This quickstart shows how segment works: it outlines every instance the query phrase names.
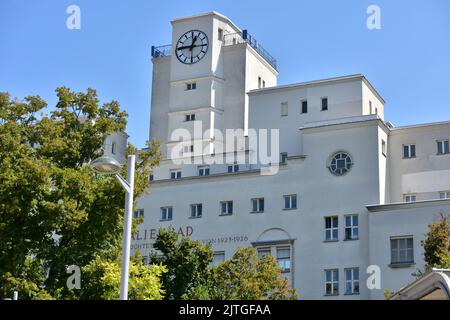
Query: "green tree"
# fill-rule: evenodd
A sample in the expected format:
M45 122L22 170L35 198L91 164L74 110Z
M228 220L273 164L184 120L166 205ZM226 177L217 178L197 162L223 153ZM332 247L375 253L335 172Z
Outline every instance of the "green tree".
M21 296L32 298L41 288L50 295L59 298L73 298L76 293L68 291L65 286L67 277L66 266L71 265L85 266L98 257L109 257L121 245L123 216L124 191L112 176L99 175L85 165L102 154L101 148L106 137L111 133L125 130L127 114L121 110L117 101L100 104L95 90L89 89L85 92L74 92L65 87L55 89L59 101L49 114L45 114L47 104L38 96L30 96L21 101L12 98L6 93L0 93L0 289L0 295L11 296L12 284L29 283L28 288L39 288ZM139 153L139 159L136 165L135 199L148 189L151 167L158 165L160 158L158 142L150 141L147 149ZM126 154L137 153L136 148L129 144ZM126 162L121 172L125 174ZM46 277L37 277L41 273Z
M204 281L198 286L192 289L184 298L189 299L241 300L285 300L298 298L296 291L289 286L287 278L282 274L281 269L277 264L276 260L270 255L264 255L259 258L256 250L252 247L239 248L231 259L223 262L217 266L211 268L205 275Z
M149 261L156 263L162 262L167 268L169 272L162 274L162 279L163 287L166 293L165 299L173 299L177 300L194 288L203 282L209 265L213 259L213 253L210 245L203 245L198 241L193 240L185 236L181 236L172 228L160 229L154 244L154 248L160 251L161 256L154 254Z
M111 260L104 259L97 257L82 269L83 279L83 284L80 293L80 299L114 300L118 298L120 289L120 282L121 264L119 259ZM130 269L128 295L128 299L135 300L160 300L164 297L164 292L160 278L167 270L166 266L158 265L146 266L140 257L135 257L130 263Z
M426 234L426 239L421 242L421 243L424 248L424 253L426 265L426 269L437 268L450 268L450 219L442 214L441 215L440 219L436 221L429 225L429 230Z

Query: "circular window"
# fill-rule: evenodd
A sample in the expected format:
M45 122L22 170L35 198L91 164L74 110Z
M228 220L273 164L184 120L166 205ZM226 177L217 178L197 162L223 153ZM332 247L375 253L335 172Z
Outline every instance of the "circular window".
M353 164L351 158L348 153L342 152L338 152L332 156L329 166L329 170L335 175L339 175L337 176L343 175L348 172Z

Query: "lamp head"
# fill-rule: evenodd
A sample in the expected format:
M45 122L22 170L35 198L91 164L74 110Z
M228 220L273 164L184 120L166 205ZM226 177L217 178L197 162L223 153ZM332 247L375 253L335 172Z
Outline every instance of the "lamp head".
M102 174L107 174L111 175L119 173L121 166L119 162L113 158L109 156L102 156L90 162L90 167L95 171Z

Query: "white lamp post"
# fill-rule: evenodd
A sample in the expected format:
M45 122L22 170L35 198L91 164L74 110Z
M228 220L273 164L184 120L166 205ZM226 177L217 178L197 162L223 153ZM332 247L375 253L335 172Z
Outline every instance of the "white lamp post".
M121 166L114 158L107 156L103 156L96 159L91 162L90 167L95 171L104 174L114 175L126 191L123 238L122 259L121 275L120 294L120 300L127 300L128 296L129 261L130 259L131 232L132 222L133 200L134 185L135 165L135 155L129 155L128 157L127 176L126 181L119 173Z

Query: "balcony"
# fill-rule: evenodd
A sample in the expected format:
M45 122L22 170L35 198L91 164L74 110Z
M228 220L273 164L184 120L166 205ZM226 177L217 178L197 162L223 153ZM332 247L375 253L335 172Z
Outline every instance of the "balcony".
M270 55L268 51L264 49L261 45L252 35L247 32L247 30L243 30L242 33L234 33L225 35L223 41L223 46L227 46L234 45L242 43L247 43L262 57L277 71L277 60L271 55Z
M151 49L151 55L153 58L166 57L171 55L172 47L171 45L165 45L163 46L157 46L159 47L152 46Z

